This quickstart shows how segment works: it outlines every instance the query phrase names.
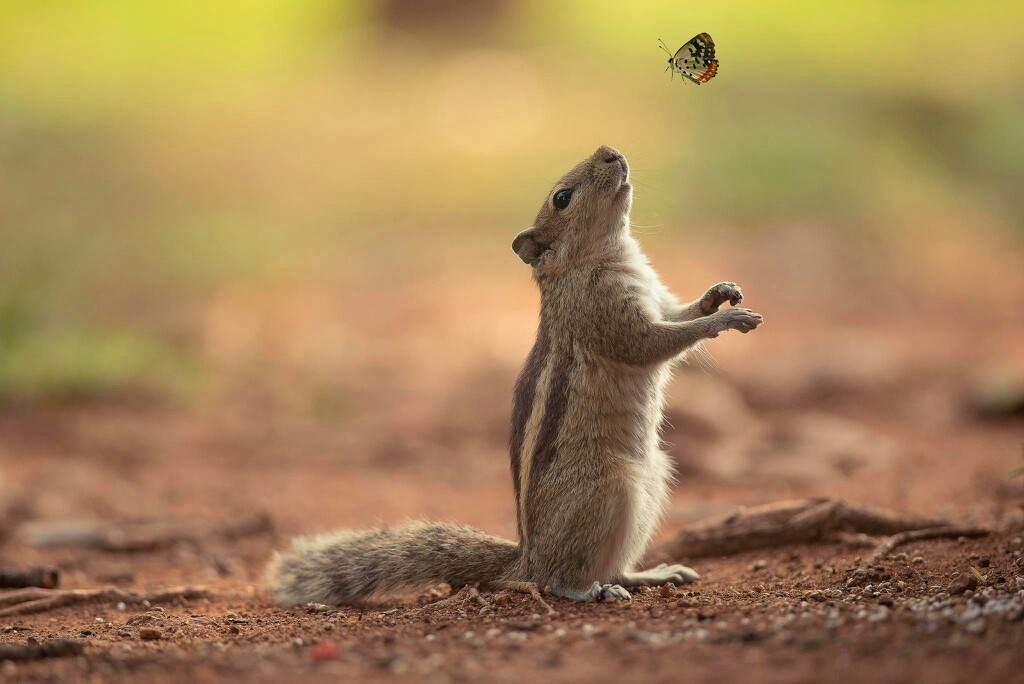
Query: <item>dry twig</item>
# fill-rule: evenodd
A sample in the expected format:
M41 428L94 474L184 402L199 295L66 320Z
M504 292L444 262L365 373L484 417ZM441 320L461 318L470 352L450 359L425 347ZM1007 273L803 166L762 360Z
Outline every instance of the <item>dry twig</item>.
M434 602L421 607L419 611L431 611L441 608L454 605L464 607L467 602L473 601L483 608L492 608L491 604L480 593L476 584L464 586L457 592L446 598ZM543 599L539 586L532 582L520 582L506 581L488 587L496 591L506 591L527 594L543 607L550 616L558 613Z
M34 567L26 569L18 569L10 568L0 569L0 588L7 589L17 589L29 587L38 587L50 589L57 587L59 583L59 570L52 567Z
M490 604L482 597L476 584L470 584L463 587L449 596L427 604L416 609L416 612L434 611L440 608L452 606L464 607L468 601L474 601L483 608L490 608Z
M518 593L524 593L529 595L546 610L549 615L554 615L558 613L543 599L540 589L536 583L532 582L521 582L508 581L497 584L495 589L500 590L506 590Z
M28 588L0 594L0 607L0 617L38 613L80 603L115 603L122 602L128 605L146 605L180 600L184 601L209 598L213 595L209 590L198 587L179 587L146 594L125 591L111 586L93 590L61 590Z
M990 533L987 529L972 527L959 527L946 525L908 531L892 535L879 544L873 553L862 565L867 566L872 565L886 558L899 546L916 541L945 538L972 537L984 536Z

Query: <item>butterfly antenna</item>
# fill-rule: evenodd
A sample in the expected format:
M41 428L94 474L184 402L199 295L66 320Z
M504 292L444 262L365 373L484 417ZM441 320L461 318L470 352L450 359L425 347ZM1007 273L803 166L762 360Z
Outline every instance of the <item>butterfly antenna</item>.
M674 56L662 39L659 38L659 47L668 54L670 58Z

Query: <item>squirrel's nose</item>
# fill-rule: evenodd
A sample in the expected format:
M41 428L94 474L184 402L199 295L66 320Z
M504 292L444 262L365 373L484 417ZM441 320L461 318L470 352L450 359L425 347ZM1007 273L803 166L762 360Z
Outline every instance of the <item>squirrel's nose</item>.
M624 160L623 155L613 148L603 145L594 153L594 158L599 161L609 164Z
M622 174L622 181L628 180L630 170L629 165L624 156L616 150L608 146L602 146L594 153L593 160L593 167L595 171L601 169L607 169L616 174Z

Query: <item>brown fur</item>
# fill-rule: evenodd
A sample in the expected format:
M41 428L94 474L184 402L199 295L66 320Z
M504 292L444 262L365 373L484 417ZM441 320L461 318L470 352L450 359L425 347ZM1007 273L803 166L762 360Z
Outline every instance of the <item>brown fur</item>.
M629 233L628 217L632 196L626 160L612 148L602 147L566 174L552 190L532 227L516 236L512 249L531 266L542 295L538 337L515 386L510 437L511 470L516 494L519 544L456 525L424 523L297 540L291 552L275 559L268 579L281 602L359 603L367 598L443 581L457 587L471 582L494 586L504 581L533 582L569 599L630 597L620 585L695 581L697 574L681 565L634 571L662 513L671 477L668 457L659 449L665 387L672 364L701 342L731 328L746 333L762 323L760 315L743 308L718 309L725 303L739 304L743 295L735 283L719 283L694 302L682 306L664 287ZM553 202L557 191L572 189L569 205L559 210Z

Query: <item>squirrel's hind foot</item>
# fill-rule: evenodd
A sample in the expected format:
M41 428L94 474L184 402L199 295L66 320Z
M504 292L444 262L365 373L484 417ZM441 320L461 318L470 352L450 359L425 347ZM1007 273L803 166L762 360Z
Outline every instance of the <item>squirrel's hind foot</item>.
M631 600L632 596L626 589L619 585L615 584L604 584L595 581L593 585L588 589L584 590L564 589L551 589L554 595L576 601L585 602L590 600L594 600L599 602L610 599L617 600Z
M626 572L621 579L622 584L629 587L644 586L656 586L668 583L679 585L694 582L700 579L699 574L689 567L682 565L667 565L663 563L654 568L638 572Z

